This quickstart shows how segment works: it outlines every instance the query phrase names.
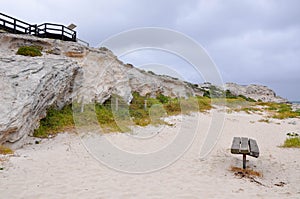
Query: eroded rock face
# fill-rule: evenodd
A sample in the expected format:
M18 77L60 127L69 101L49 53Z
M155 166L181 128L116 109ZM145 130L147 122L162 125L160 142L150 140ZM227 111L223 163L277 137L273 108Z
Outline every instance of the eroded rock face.
M72 85L71 83L78 74L81 68L74 61L65 59L33 58L29 58L21 56L12 55L12 56L0 58L0 88L1 92L0 99L0 143L7 142L14 142L31 133L33 129L37 127L40 119L44 117L46 113L46 109L50 106L56 103L63 105L69 102L72 96Z
M86 47L74 42L65 42L58 40L36 38L32 36L24 35L0 34L0 52L1 56L0 61L0 89L1 93L0 100L0 144L4 142L15 142L23 138L32 133L34 129L38 127L40 119L44 118L47 108L53 105L61 107L73 101L88 103L96 101L102 104L113 95L117 95L129 103L132 99L132 92L136 91L144 95L149 94L154 96L158 93L163 93L163 95L185 97L194 95L193 90L184 82L168 77L154 75L122 63L112 52L105 48L97 49ZM43 47L43 57L28 57L16 55L18 48L27 45L34 45Z
M250 84L252 85L239 85L235 83L226 83L224 88L230 90L231 93L235 95L243 95L247 97L249 97L257 101L258 100L260 100L264 102L269 102L284 103L288 102L287 100L281 97L277 96L276 95L274 91L267 87L266 86L258 85Z

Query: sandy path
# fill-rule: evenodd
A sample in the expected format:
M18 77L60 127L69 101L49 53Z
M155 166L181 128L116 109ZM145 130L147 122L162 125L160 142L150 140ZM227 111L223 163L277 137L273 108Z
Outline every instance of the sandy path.
M108 168L94 159L86 150L79 137L73 134L61 134L50 140L43 140L41 144L28 145L17 151L15 157L11 157L9 161L4 164L4 170L0 172L0 198L242 198L300 198L300 149L283 149L278 147L284 140L288 131L300 131L300 120L295 119L283 120L275 120L271 123L257 122L262 117L258 115L249 115L245 113L236 113L226 115L224 127L217 144L212 152L206 160L200 160L199 155L200 146L203 142L203 136L208 127L204 124L210 124L211 114L200 114L201 126L196 139L191 147L180 159L170 166L164 169L146 174L130 174L116 171ZM231 166L241 167L241 157L237 155L232 155L229 150L233 136L244 136L256 138L261 152L259 159L248 157L248 165L252 168L263 173L263 178L255 178L265 186L250 181L250 179L237 177L229 170ZM125 134L117 134L105 135L107 139L116 144L125 150L139 150L150 151L157 147L165 146L168 141L174 139L174 133L179 129L181 119L175 119L176 125L172 127L166 127L156 136L146 142L138 142ZM150 134L157 131L158 127L149 127L142 129L136 128L134 133L139 135L141 131ZM183 116L191 121L195 121L195 116ZM287 183L283 186L275 186L281 182ZM296 125L288 123L296 120ZM184 131L189 131L189 127L185 127Z

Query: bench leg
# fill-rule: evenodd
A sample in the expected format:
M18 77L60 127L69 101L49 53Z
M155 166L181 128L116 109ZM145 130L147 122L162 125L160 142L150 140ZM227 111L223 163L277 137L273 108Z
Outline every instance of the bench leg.
M243 154L243 169L246 169L246 154Z

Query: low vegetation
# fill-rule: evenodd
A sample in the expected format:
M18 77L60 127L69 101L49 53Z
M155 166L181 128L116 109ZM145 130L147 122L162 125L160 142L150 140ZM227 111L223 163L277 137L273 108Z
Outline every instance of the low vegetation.
M271 118L280 119L293 118L300 117L300 112L292 110L291 104L282 103L266 102L260 102L256 105L262 106L264 110L266 110L269 114Z
M16 54L19 55L29 56L33 57L38 56L42 56L42 53L41 52L43 48L40 46L23 46L19 48Z
M293 133L288 133L287 136L286 140L285 140L283 145L282 146L282 147L291 148L300 148L300 139L299 134L292 132Z
M40 121L40 127L34 131L34 132L33 136L43 138L45 138L49 136L65 130L69 128L73 128L74 126L73 114L72 107L71 105L66 105L63 109L59 110L53 107L50 107L47 112L47 116Z
M104 133L113 132L125 132L130 130L129 126L134 125L145 126L150 124L154 125L167 124L163 119L165 117L180 114L189 114L193 112L206 112L212 108L211 99L207 97L191 97L187 99L183 98L172 98L159 93L155 99L148 96L141 96L136 91L133 95L133 99L129 105L120 98L115 96L102 104L97 103L84 105L82 113L76 115L77 118L74 118L73 112L79 112L82 107L80 104L67 105L63 109L59 110L54 107L50 107L47 112L47 116L40 121L40 127L33 132L35 137L45 138L58 133L59 132L69 130L75 128L74 120L76 121L76 125L85 126L99 125ZM115 102L117 98L119 102Z
M270 118L278 119L295 118L300 117L300 111L293 111L292 108L291 104L282 103L268 102L255 102L250 98L238 97L236 98L232 98L226 99L226 106L230 109L231 113L233 111L238 112L243 111L249 114L254 113L259 114L263 114L261 113L265 112L269 115L267 117L259 122L265 122L269 123L270 122ZM218 104L218 100L221 100L217 98L212 100L216 103L213 104Z
M291 105L266 102L257 102L250 98L242 96L234 96L229 91L225 91L224 95L228 98L220 97L214 97L207 95L203 97L173 98L166 96L159 92L154 99L148 95L142 96L136 92L133 93L133 98L130 104L125 103L119 96L114 96L102 104L97 103L84 105L84 111L81 111L80 118L75 118L73 116L73 112L80 111L81 107L80 103L66 106L63 109L59 110L54 107L49 107L46 118L45 118L40 121L40 127L34 131L34 136L43 138L56 133L76 128L75 127L74 118L77 124L83 126L89 124L101 126L103 133L114 132L126 132L130 130L130 126L134 125L145 126L150 124L155 125L166 124L163 119L168 116L182 114L189 114L193 112L206 112L213 108L213 106L226 106L229 112L235 111L236 112L243 111L249 114L254 113L261 114L266 111L269 113L269 117L258 121L263 122L270 123L270 118L282 119L300 116L300 112L292 111ZM216 93L220 93L220 91L213 91ZM119 102L115 102L117 98Z
M0 145L0 154L3 155L13 154L14 153L13 150L12 150L9 148L2 145Z

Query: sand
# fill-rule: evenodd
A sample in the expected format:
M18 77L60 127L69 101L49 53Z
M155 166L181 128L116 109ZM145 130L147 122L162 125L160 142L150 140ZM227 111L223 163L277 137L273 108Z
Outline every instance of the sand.
M201 113L188 116L179 116L168 118L169 122L173 122L174 126L146 127L135 127L131 134L110 134L93 136L99 143L93 143L89 137L82 138L76 133L63 133L51 139L43 139L39 145L34 143L36 139L32 139L30 144L16 151L15 155L0 164L4 169L0 171L0 198L137 198L272 198L300 198L300 149L288 149L279 147L284 141L288 132L300 132L300 119L277 120L272 118L270 123L258 122L264 116L255 114L240 113L225 114L223 127L216 144L210 154L203 159L199 153L204 143L204 139L212 121L212 113L205 114ZM128 156L128 162L124 162L124 157L115 156L111 153L98 151L101 145L101 138L109 141L113 146L117 146L121 151L134 154L148 154L152 152L159 152L171 146L181 133L186 133L187 137L193 136L192 130L196 127L197 131L196 136L191 145L181 157L175 161L176 155L172 154L172 150L159 155L151 162L145 159L144 165ZM229 153L233 136L244 136L256 139L260 149L260 158L247 157L247 167L261 173L262 177L247 178L236 175L230 171L231 167L242 167L242 156ZM176 149L184 151L185 147L178 144ZM137 175L128 172L139 171ZM166 165L169 161L172 165Z

